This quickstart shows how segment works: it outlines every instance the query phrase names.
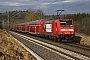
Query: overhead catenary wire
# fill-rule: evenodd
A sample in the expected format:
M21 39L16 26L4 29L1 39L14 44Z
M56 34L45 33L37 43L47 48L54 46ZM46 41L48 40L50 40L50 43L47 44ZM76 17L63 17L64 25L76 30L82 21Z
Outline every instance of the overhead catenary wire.
M59 1L57 0L52 1L48 0L50 1L45 0L43 1L39 4L37 5L39 9L43 10L42 9L41 6L47 6L52 4L53 3ZM49 2L50 3L46 5L42 5L43 3L47 3L45 2ZM49 13L48 12L48 14L49 14Z

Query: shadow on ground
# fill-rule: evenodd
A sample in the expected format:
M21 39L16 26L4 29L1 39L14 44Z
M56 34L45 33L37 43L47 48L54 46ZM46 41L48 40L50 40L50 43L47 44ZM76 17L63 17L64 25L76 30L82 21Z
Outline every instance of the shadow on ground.
M4 55L1 51L0 53L0 57Z
M75 39L73 40L67 40L69 41L65 40L60 41L63 43L79 43L80 44L81 39L83 38L79 36L75 36Z
M81 43L80 42L82 38L82 37L79 36L75 36L75 41L73 42L77 43Z

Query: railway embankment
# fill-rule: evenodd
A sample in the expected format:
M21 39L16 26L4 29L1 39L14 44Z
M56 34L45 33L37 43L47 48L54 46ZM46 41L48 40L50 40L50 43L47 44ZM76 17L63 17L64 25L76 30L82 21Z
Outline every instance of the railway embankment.
M81 45L90 46L90 36L88 35L87 35L80 33L76 33L76 40L78 40L78 41Z
M38 60L36 58L23 47L11 36L2 30L0 30L0 60Z

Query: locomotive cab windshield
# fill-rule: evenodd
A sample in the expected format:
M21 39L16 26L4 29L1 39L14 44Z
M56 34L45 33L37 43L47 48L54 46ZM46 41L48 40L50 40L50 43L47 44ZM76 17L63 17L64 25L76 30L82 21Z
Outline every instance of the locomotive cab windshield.
M72 20L60 20L60 25L63 26L72 26Z

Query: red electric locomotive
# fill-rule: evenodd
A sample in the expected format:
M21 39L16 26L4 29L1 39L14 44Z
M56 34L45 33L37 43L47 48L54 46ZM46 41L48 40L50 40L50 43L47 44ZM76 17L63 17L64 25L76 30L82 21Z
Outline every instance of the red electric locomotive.
M48 20L44 22L43 21L44 26L44 30L43 35L41 33L41 36L45 36L43 37L48 38L56 41L56 40L60 41L65 40L73 40L75 37L74 24L73 20L71 19L57 19L55 20Z

